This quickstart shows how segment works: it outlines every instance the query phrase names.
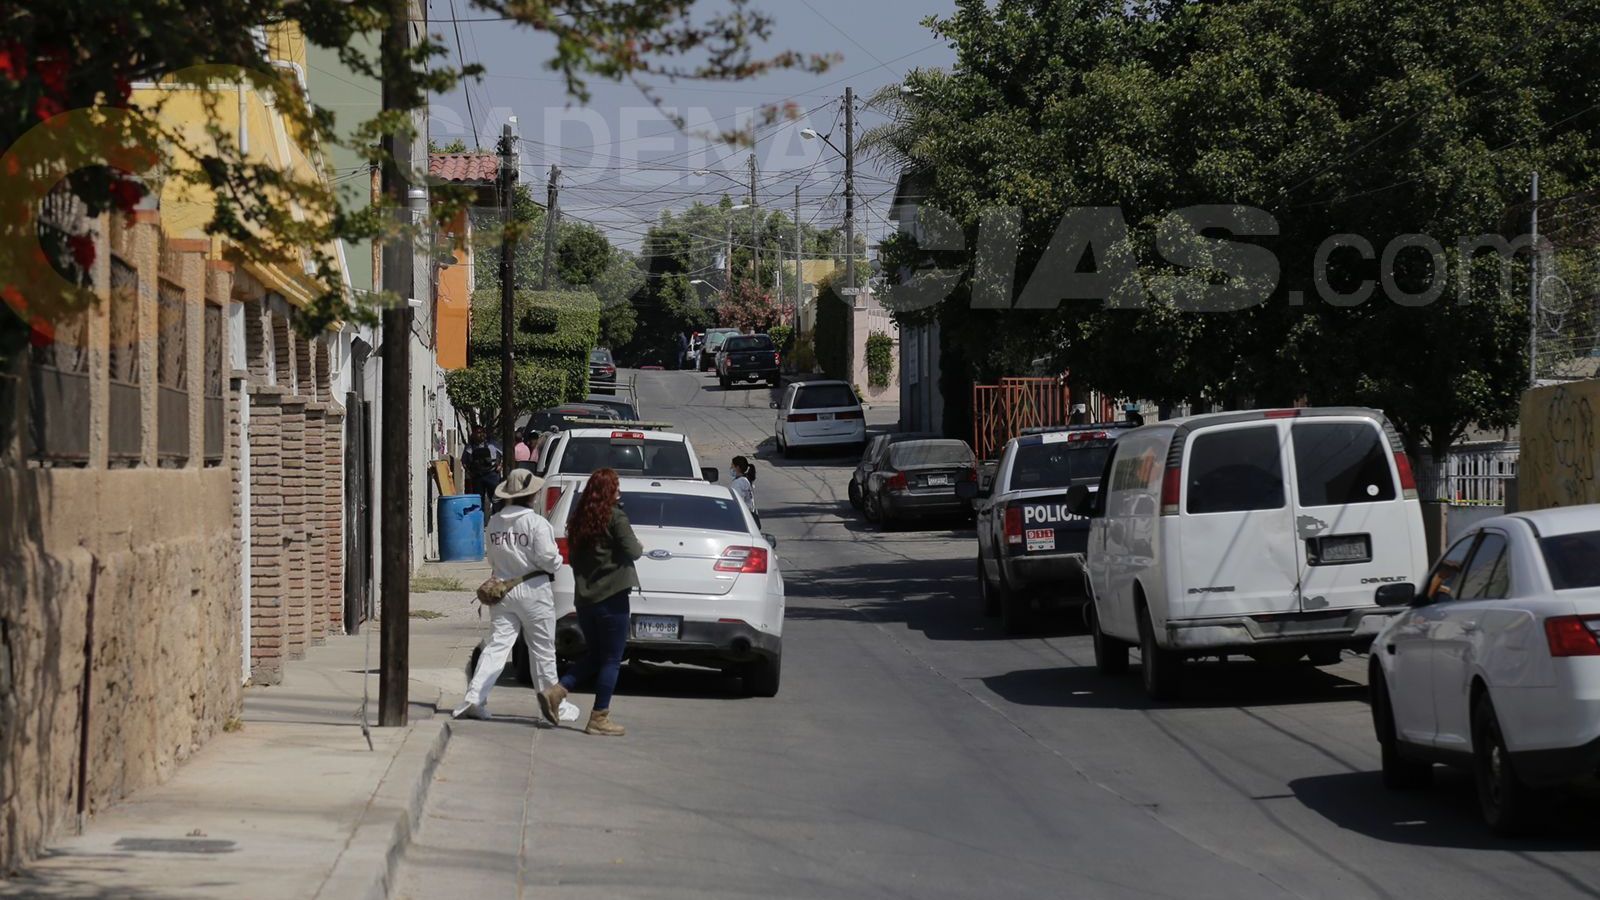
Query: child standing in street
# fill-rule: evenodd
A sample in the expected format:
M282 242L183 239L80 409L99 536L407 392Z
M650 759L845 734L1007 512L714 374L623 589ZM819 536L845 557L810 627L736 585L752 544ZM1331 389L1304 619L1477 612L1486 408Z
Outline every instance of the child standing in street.
M744 502L759 526L761 522L760 516L756 509L753 490L753 482L755 478L755 468L745 456L735 456L732 460L732 467L735 477L731 485L732 490Z

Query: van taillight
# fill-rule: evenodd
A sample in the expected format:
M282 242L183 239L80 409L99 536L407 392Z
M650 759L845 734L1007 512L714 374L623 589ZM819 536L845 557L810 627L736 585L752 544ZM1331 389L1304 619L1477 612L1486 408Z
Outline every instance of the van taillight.
M1005 509L1004 518L1004 533L1007 544L1019 545L1023 543L1022 509L1018 506L1009 506Z
M1402 451L1395 451L1394 460L1402 492L1405 499L1417 499L1418 495L1414 475L1407 454Z
M863 410L855 410L843 411L836 414L835 418L841 420L856 419L863 419L864 415Z
M570 563L570 544L568 538L563 537L556 540L558 550L562 559L563 563Z
M787 416L787 422L813 422L818 420L818 415L809 413L792 413Z
M1161 516L1177 515L1179 511L1182 478L1180 466L1170 466L1165 469L1162 485L1161 500Z
M545 508L544 513L548 516L559 500L561 495L561 489L557 486L550 486L545 489Z
M908 489L908 481L904 473L894 473L885 483L885 489L892 492L900 492Z
M1551 657L1600 656L1600 616L1560 616L1546 619L1544 623Z

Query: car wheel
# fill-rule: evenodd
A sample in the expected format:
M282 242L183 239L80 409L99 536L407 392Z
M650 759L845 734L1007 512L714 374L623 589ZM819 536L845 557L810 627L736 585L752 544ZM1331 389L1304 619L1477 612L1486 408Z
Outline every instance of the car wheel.
M719 375L719 385L724 390L728 390L731 386L731 381L726 375Z
M1513 767L1500 725L1487 691L1480 695L1473 708L1474 768L1480 806L1485 821L1494 833L1504 836L1515 836L1527 833L1538 819L1539 795L1518 777Z
M1375 732L1379 741L1383 785L1392 790L1413 790L1427 787L1433 782L1433 764L1407 758L1399 745L1389 692L1381 669L1374 663L1369 678L1370 703Z
M1003 570L997 583L998 602L1003 631L1009 635L1024 635L1034 628L1034 618L1027 596L1010 588L1006 582Z
M853 478L849 483L847 491L850 503L856 510L861 510L863 506L863 502L859 485Z
M742 683L746 695L754 697L775 697L779 690L781 671L781 652L770 657L764 657L745 665L742 674Z
M1121 675L1127 673L1129 666L1129 644L1107 635L1101 629L1097 610L1092 602L1088 606L1093 638L1093 646L1097 671L1105 675Z
M882 515L881 505L876 495L871 493L864 493L862 498L864 519L871 523L880 523Z
M1001 611L998 596L991 587L991 583L987 576L981 553L977 562L977 576L981 609L984 616L993 618L1000 615Z
M1166 700L1178 694L1178 681L1181 675L1182 657L1178 654L1160 647L1155 638L1155 633L1148 609L1141 609L1140 632L1142 680L1147 694L1152 700Z

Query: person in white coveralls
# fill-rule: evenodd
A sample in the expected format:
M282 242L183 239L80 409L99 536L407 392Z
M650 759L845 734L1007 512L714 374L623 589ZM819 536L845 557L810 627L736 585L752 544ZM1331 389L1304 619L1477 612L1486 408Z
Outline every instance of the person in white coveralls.
M518 470L495 489L495 496L506 503L487 525L487 555L495 579L510 580L538 573L514 587L501 602L491 607L490 635L473 674L463 703L452 712L454 717L490 718L488 703L489 692L501 674L519 635L525 640L536 688L542 691L557 683L554 637L555 616L552 577L563 563L550 523L529 504L543 487L543 480L527 470ZM580 710L570 702L562 702L559 715L561 721L576 721Z

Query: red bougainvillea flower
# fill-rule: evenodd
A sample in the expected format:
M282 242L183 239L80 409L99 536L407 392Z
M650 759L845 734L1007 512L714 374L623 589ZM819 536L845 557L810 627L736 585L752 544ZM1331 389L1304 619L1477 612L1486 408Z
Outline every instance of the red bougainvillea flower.
M30 322L31 333L30 342L34 348L47 347L55 343L54 327L52 323L42 318L34 317Z
M125 179L117 179L111 183L109 193L112 201L118 210L125 212L131 212L144 196L144 188L136 182Z
M74 260L80 269L86 270L92 267L96 257L96 246L92 237L88 235L73 235L66 239Z
M50 119L65 111L65 107L56 99L46 96L40 96L37 100L35 106L35 114L41 121Z
M59 59L45 59L37 62L35 67L39 78L44 87L53 95L58 96L64 95L67 90L67 78L70 70L66 61Z
M0 46L0 77L4 77L14 82L21 81L26 75L26 57L19 45L14 43Z
M25 298L16 285L7 285L0 289L0 300L19 314L25 313L28 305Z

